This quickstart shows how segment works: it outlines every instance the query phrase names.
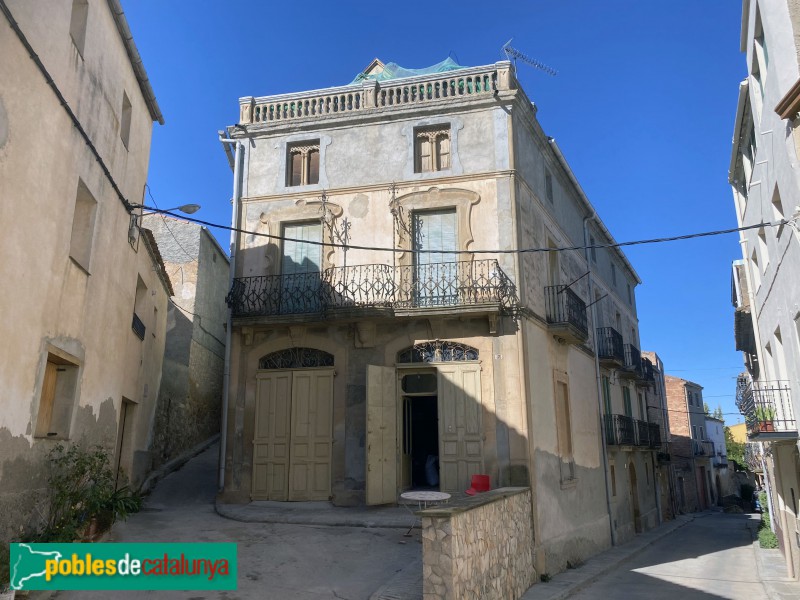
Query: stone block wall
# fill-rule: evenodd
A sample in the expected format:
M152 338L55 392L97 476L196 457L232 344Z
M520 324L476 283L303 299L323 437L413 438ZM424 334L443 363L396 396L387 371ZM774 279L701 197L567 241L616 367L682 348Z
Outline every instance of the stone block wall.
M469 498L462 499L417 513L422 519L423 557L423 586L424 600L444 599L453 600L485 599L514 600L522 596L534 581L531 493L529 488L500 488Z

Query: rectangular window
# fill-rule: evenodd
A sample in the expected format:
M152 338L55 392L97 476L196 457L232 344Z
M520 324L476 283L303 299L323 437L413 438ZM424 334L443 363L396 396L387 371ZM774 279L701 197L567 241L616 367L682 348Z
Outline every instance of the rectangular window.
M88 0L73 0L70 23L70 37L82 58L84 53L88 14Z
M692 425L692 437L695 439L697 439L697 427L696 425Z
M57 439L68 439L73 409L76 397L78 378L78 364L58 354L48 353L42 385L34 437Z
M132 323L132 329L139 339L143 341L146 330L145 322L142 319L145 310L147 295L147 287L141 277L142 276L137 276L137 284L135 296L135 300Z
M552 177L549 171L545 170L545 179L546 195L548 200L553 204L554 198Z
M639 407L640 415L640 420L647 420L647 417L645 407L644 397L642 392L638 392Z
M612 407L610 389L610 382L608 376L602 376L602 386L603 398L604 410L606 415L612 415Z
M758 259L757 252L754 248L751 254L751 263L752 265L750 270L753 277L756 291L758 291L761 286L761 271Z
M570 412L568 387L566 382L562 381L556 381L556 410L557 430L559 454L564 459L571 459L573 454L572 441Z
M610 465L610 476L612 492L612 496L616 498L617 492L616 480L615 473L615 467L614 465Z
M617 283L617 279L616 266L613 262L611 265L612 281L612 282L615 287Z
M591 235L589 241L590 242L591 250L591 257L593 262L595 263L597 262L596 247L595 249L596 242L595 238Z
M288 224L283 227L283 237L288 238L283 241L283 252L281 260L281 294L279 310L280 314L289 314L318 312L321 308L320 290L322 283L320 275L322 268L322 248L319 244L323 239L322 224L318 221Z
M450 127L437 126L432 128L419 128L414 130L415 166L415 172L419 173L440 171L449 169L451 165L450 134Z
M625 415L629 417L633 417L632 408L631 398L630 394L630 390L627 386L622 388L624 404L624 409Z
M776 184L773 194L772 201L772 205L773 221L781 221L785 220L785 215L779 190ZM779 239L784 229L784 225L778 226L776 234Z
M132 108L130 101L126 93L124 91L123 93L120 126L120 137L126 149L129 148L131 126Z
M705 427L701 426L699 428L700 438L701 440L705 439L704 428Z
M82 180L79 179L74 208L70 244L70 257L87 272L89 271L93 239L93 234L96 218L97 202Z
M627 296L629 304L633 305L632 304L632 289L630 284L627 284Z
M417 306L444 306L456 303L459 292L459 286L456 253L458 236L457 215L455 210L442 210L438 211L413 211L411 220L414 252L414 261L412 301Z
M766 273L769 263L769 255L765 228L761 227L758 231L758 242L760 251L761 261L761 265L762 273Z
M320 159L320 149L319 140L311 140L309 141L289 145L287 151L287 186L315 185L319 183Z

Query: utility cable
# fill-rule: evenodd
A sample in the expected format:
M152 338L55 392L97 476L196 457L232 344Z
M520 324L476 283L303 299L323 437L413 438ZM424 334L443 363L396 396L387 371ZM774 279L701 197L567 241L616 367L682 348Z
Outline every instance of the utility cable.
M496 249L458 250L448 251L449 254L519 254L549 252L575 251L587 249L601 249L616 248L700 238L721 235L766 227L777 227L793 223L793 220L783 220L767 223L761 223L740 227L672 236L606 244L580 245L561 247L530 248L520 249ZM348 244L339 244L330 242L305 240L243 229L215 223L187 216L175 215L170 211L144 206L143 209L162 214L166 214L209 227L265 238L282 241L287 241L338 249L375 251L397 253L440 253L440 250L394 248Z

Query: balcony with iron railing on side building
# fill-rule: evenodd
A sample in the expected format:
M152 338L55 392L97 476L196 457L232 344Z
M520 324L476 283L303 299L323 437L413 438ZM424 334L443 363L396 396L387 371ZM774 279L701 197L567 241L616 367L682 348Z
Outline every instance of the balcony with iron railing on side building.
M640 378L642 382L647 384L655 382L655 368L650 360L650 359L642 357L642 373Z
M550 331L558 338L570 343L584 343L588 338L588 324L586 303L569 287L565 285L557 285L544 287L545 299L546 317Z
M715 444L715 453L712 460L712 466L715 468L720 468L720 469L728 467L728 461L726 453L725 455Z
M692 443L693 455L696 457L702 457L711 458L715 456L714 445L713 441L692 439Z
M606 442L610 446L633 446L646 447L652 449L660 449L663 443L660 426L656 423L639 420L626 415L614 414L606 414L603 418Z
M624 360L624 368L619 371L620 376L631 379L642 380L644 375L641 353L637 347L632 344L623 344Z
M411 108L425 108L463 102L470 99L491 101L496 99L497 95L518 88L509 62L500 62L492 65L459 68L447 71L379 81L367 80L331 88L263 97L245 97L240 99L240 124L264 127L276 127L284 123L291 124L304 121L329 119L344 116L360 116L368 117L372 114Z
M624 345L622 336L617 330L611 327L596 328L596 349L599 360L602 366L613 368L625 366L625 356Z
M450 312L457 308L459 313L486 314L511 314L517 305L516 288L495 259L395 266L381 264L335 267L316 272L236 278L226 299L235 319L254 319L264 322L288 322L307 319L312 315L321 318L349 318L410 316Z
M793 411L790 386L788 381L753 381L746 375L742 373L737 380L736 403L740 411L744 416L749 439L758 441L797 440L798 436L797 426Z

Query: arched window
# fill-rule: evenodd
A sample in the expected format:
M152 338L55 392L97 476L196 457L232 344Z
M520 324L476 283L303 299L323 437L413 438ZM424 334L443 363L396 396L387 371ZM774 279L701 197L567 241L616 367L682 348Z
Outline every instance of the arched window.
M288 369L321 367L329 367L334 365L334 359L333 355L318 349L299 347L294 348L289 348L268 354L262 357L259 361L259 369Z
M449 341L434 340L436 341L420 343L399 352L397 358L397 363L419 363L465 361L474 361L479 359L479 351L471 346Z

